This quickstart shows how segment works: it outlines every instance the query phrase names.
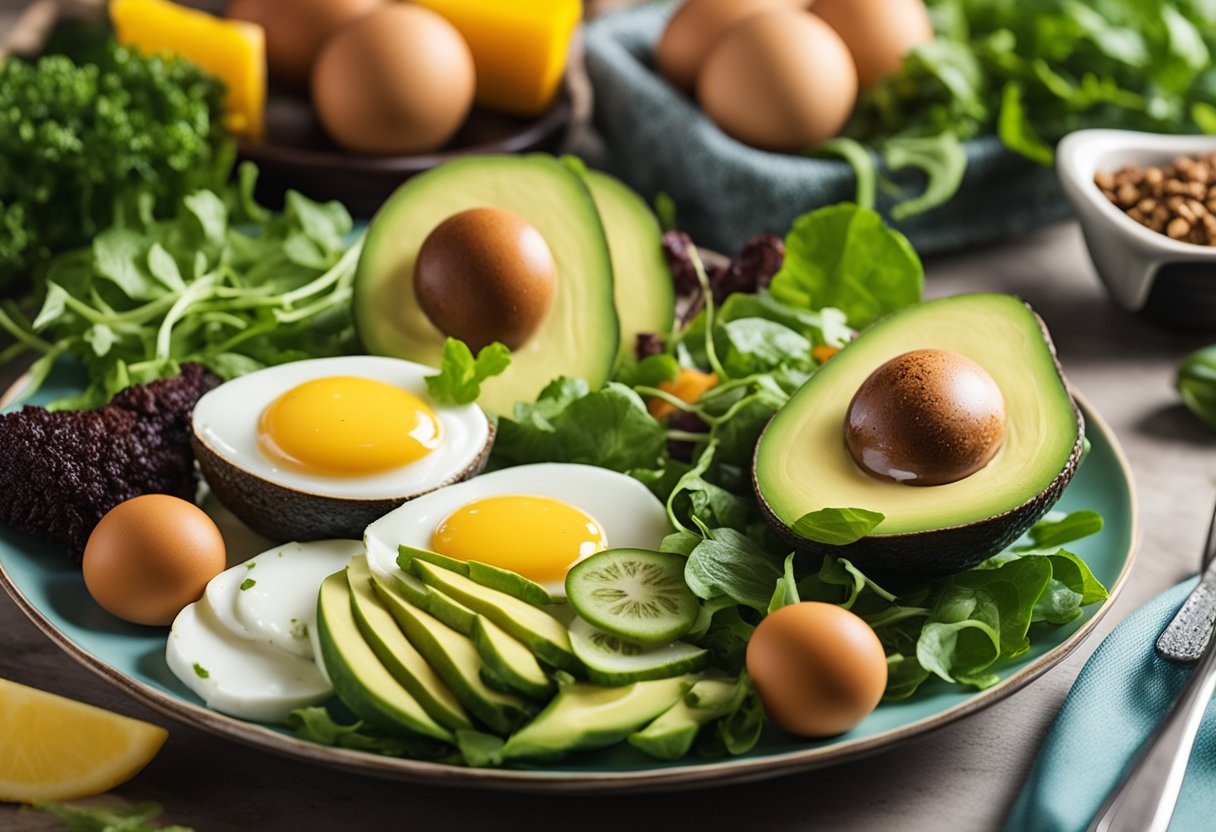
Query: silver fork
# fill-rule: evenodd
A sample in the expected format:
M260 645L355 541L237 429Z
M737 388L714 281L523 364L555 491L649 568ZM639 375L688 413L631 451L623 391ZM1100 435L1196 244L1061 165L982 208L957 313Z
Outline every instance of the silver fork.
M1166 658L1182 662L1198 660L1190 678L1166 717L1142 746L1133 765L1092 821L1088 832L1166 832L1172 817L1196 735L1216 688L1216 649L1211 646L1211 633L1216 614L1216 518L1214 511L1204 552L1204 570L1200 582L1158 640L1157 652Z

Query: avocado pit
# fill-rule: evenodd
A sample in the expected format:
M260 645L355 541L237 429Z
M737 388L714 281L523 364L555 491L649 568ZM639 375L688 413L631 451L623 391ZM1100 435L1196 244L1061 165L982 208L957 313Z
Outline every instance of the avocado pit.
M947 349L921 349L903 353L881 365L866 378L851 400L845 419L845 441L853 461L866 473L879 479L917 486L940 485L959 481L982 469L997 453L1005 437L1006 407L999 387L986 370L965 356Z
M497 340L513 351L527 342L545 318L556 295L557 269L551 250L540 232L520 216L499 207L477 207L458 212L437 225L424 240L416 259L413 278L416 297L423 312L444 335L461 339L475 352Z

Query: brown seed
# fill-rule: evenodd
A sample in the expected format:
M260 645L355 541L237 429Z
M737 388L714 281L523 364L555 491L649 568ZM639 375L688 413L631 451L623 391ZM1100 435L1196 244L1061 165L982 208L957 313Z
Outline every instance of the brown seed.
M1104 191L1113 191L1115 187L1114 177L1110 173L1104 172L1099 172L1094 175L1094 181L1097 186Z
M1155 209L1157 204L1156 200L1145 197L1147 198L1142 198L1136 207L1139 211L1145 214L1150 214Z
M1180 217L1175 217L1166 227L1166 234L1173 239L1181 240L1189 234L1191 227L1188 222Z
M1145 169L1144 176L1144 180L1151 184L1161 184L1164 179L1164 173L1159 167L1149 167Z
M1118 201L1120 205L1126 208L1135 205L1139 198L1139 194L1135 187L1126 183L1119 187L1117 194Z
M1186 202L1187 207L1189 208L1196 217L1201 217L1207 214L1207 208L1203 203L1195 199L1191 199Z

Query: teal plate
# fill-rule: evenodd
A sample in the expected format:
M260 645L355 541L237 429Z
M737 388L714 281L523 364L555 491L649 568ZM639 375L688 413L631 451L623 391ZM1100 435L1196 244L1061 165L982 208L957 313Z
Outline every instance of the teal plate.
M104 613L88 596L79 572L61 551L10 531L0 530L0 582L24 613L68 655L164 715L232 739L307 761L382 777L430 783L523 791L585 792L687 789L773 777L871 754L969 715L1014 692L1066 657L1092 630L1120 590L1133 561L1138 532L1136 504L1127 463L1111 431L1088 405L1083 404L1092 450L1057 506L1063 510L1094 509L1107 521L1103 532L1074 546L1111 592L1111 599L1068 625L1040 631L1031 652L999 669L1000 683L980 692L935 682L926 683L912 700L881 705L856 728L836 738L815 742L799 739L768 725L757 747L741 757L710 761L694 757L674 762L658 762L623 744L605 751L580 754L553 766L511 769L473 769L325 747L295 738L283 729L243 721L209 710L171 674L163 658L167 630L128 625ZM81 379L69 369L57 368L34 401L45 401L80 391Z

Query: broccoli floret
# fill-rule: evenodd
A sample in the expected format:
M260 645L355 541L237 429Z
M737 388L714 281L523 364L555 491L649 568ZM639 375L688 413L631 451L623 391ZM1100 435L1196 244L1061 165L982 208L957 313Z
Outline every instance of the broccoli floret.
M89 535L105 513L121 502L141 494L163 493L194 501L198 485L191 446L191 412L198 399L220 381L200 364L185 364L180 375L123 390L107 404L95 410L53 412L33 405L0 417L0 522L17 530L51 540L66 547L75 562L80 562Z

